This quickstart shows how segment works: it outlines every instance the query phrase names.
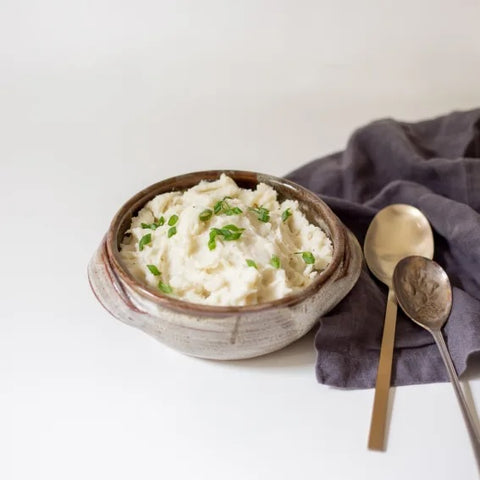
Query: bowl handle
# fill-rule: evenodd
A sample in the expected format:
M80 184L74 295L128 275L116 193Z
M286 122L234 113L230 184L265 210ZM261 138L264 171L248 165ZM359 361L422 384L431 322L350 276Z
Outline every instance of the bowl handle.
M106 247L106 238L104 237L98 249L91 260L88 267L88 276L91 287L95 295L101 304L114 316L118 318L118 314L113 311L123 310L125 307L129 310L139 314L146 314L148 313L138 308L134 303L119 279L113 268L109 259ZM124 308L112 304L117 304L116 299L120 299ZM116 293L115 298L113 298L112 292Z

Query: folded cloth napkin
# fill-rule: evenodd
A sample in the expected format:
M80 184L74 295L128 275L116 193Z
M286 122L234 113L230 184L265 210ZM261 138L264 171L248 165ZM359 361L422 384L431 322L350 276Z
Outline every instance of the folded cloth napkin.
M442 117L417 123L407 123L388 119L376 121L356 131L349 140L346 150L312 162L291 173L286 177L318 193L357 238L362 246L369 223L378 210L392 203L404 203L414 205L426 215L434 231L435 250L434 258L448 273L453 289L453 305L451 315L444 329L444 334L458 374L465 371L469 357L480 350L480 108L467 112L455 112ZM317 352L316 373L318 382L338 387L355 388L373 387L375 383L386 303L387 289L372 277L365 266L357 284L343 302L321 320L315 339ZM400 385L447 381L446 370L431 335L408 319L399 308L391 384Z

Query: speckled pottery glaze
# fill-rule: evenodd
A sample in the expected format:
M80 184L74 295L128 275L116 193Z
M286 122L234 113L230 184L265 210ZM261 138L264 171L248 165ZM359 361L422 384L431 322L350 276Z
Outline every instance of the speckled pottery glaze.
M108 231L88 265L88 275L91 287L100 303L115 317L125 323L141 329L166 345L189 355L205 358L223 360L255 357L280 349L298 339L310 330L321 316L325 314L344 298L357 281L361 270L362 256L360 245L324 202L311 192L292 182L264 174L242 171L217 170L192 173L167 179L144 189L125 203L114 217ZM325 231L332 241L334 249L332 262L308 287L296 293L271 302L250 306L228 307L193 304L162 293L138 282L122 264L119 254L119 246L133 217L144 205L158 194L190 188L202 180L214 181L223 173L227 174L242 188L255 188L260 181L274 188L278 193L280 201L286 198L298 200L300 207L310 222L319 226Z

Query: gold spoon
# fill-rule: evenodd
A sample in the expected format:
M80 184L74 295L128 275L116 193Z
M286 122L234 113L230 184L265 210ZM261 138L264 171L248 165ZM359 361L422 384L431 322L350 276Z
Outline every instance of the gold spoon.
M470 436L477 462L480 468L480 434L472 412L469 408L462 390L450 355L441 332L442 328L449 317L452 305L452 291L447 274L436 262L420 256L410 256L400 261L394 270L393 283L399 304L408 317L416 323L431 333L437 345L455 391Z
M397 304L395 294L392 287L392 277L396 264L402 259L411 255L420 255L429 258L433 257L434 244L432 231L428 221L421 211L412 206L403 204L394 204L386 207L378 212L373 219L367 231L364 244L364 254L368 267L377 278L389 287L385 319L376 382L368 445L370 450L384 450L389 388L390 384L397 311Z

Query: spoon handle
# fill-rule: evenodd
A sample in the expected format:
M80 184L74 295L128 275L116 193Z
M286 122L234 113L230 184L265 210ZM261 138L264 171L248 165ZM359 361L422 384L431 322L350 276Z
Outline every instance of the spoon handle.
M480 436L476 421L467 403L450 355L442 334L440 330L432 330L431 332L439 349L443 361L444 361L448 374L453 386L459 403L461 408L462 412L473 447L478 466L480 467Z
M393 355L396 323L397 311L397 303L394 291L390 287L388 296L380 354L376 380L374 401L372 413L368 443L369 450L376 450L380 451L385 449L385 436L387 419L388 399L390 386Z

